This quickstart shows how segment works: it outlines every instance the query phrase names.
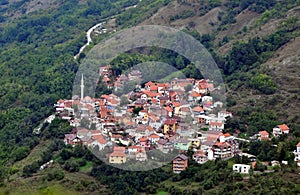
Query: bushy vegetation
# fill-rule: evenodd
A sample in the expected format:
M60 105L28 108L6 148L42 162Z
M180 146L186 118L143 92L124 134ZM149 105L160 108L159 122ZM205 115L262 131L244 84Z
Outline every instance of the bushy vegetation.
M133 1L123 1L88 0L86 4L82 4L76 0L62 1L58 9L40 10L34 13L21 16L11 21L8 15L3 15L10 10L15 10L24 5L25 1L20 1L7 5L1 9L0 14L6 21L0 26L0 53L1 57L0 62L0 74L1 78L0 85L0 139L1 143L0 150L1 156L0 167L9 167L14 163L26 157L30 152L39 142L39 138L32 133L34 128L39 124L41 120L50 115L53 111L53 105L59 98L71 98L73 79L77 70L78 64L73 57L85 42L85 31L98 21L122 11L127 6L133 5ZM51 127L52 131L45 130L41 136L50 140L55 137L61 139L64 131L58 132L58 128L53 127L58 123L54 122ZM36 169L36 165L25 168L25 172L31 172ZM65 131L70 131L67 127ZM2 4L7 2L0 1Z

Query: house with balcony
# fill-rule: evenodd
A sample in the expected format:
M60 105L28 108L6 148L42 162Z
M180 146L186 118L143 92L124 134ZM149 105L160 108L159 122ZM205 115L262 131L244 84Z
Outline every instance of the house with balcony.
M274 137L276 137L280 136L284 134L289 134L290 129L289 128L286 124L281 124L283 125L277 125L277 126L273 128L273 133Z
M300 141L296 146L296 150L293 151L295 152L293 152L295 156L294 161L297 161L298 166L300 166Z
M190 141L185 138L181 138L177 140L176 140L174 144L174 147L175 149L187 151L189 149L190 145Z
M157 147L161 152L166 153L172 152L174 148L174 144L171 142L169 140L160 138L156 143L157 143Z
M136 154L136 161L143 162L147 160L147 155L145 149L141 148L140 148L136 151L135 156Z
M165 134L169 133L168 134L174 133L176 132L177 124L177 120L173 119L167 119L164 123L164 128L163 133Z
M231 144L230 144L227 142L217 142L219 143L215 143L212 148L214 153L214 158L224 159L232 157L232 151Z
M109 156L109 163L116 164L121 164L126 162L126 160L125 147L114 147L113 151Z
M194 153L192 157L193 157L193 160L199 164L202 164L208 161L208 158L206 152L203 151L199 149L200 150L198 150Z
M179 154L181 155L178 155L174 158L173 163L173 172L176 173L180 173L180 172L185 170L188 166L188 157L183 154Z
M240 164L234 164L233 167L233 171L236 172L243 174L249 174L250 169L250 165Z

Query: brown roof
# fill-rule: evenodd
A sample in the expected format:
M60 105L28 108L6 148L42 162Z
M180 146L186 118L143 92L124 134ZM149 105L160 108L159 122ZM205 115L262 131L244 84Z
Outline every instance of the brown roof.
M183 160L187 160L189 158L183 154L179 154L181 155L177 155L174 160L178 158L182 159Z

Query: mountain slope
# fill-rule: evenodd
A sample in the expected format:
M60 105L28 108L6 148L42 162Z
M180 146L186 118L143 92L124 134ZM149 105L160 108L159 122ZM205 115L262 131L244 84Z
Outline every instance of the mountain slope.
M150 17L139 24L140 25L155 24L169 26L180 29L185 29L190 32L197 32L203 44L212 51L220 67L226 71L226 66L232 67L232 65L226 65L230 59L228 59L232 52L240 53L242 49L250 48L253 41L257 41L261 45L266 44L260 48L263 51L254 51L255 55L259 56L245 66L242 61L236 61L239 65L234 70L224 74L228 85L228 97L236 105L228 108L236 114L240 109L244 109L250 105L255 107L274 111L276 114L278 122L283 122L295 125L294 129L297 130L300 125L300 118L297 116L300 111L298 94L300 69L298 64L300 63L298 50L300 31L300 5L299 1L280 2L278 1L269 1L264 4L259 1L239 1L229 0L227 1L173 1L162 7ZM277 89L270 94L258 90L250 84L251 77L259 74L267 74L272 80ZM267 48L266 42L274 46ZM278 40L280 36L283 40ZM238 51L233 51L234 47Z

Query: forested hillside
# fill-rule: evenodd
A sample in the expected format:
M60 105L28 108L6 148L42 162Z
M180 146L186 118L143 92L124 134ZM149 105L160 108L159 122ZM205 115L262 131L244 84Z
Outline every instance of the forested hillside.
M251 134L261 129L268 129L278 121L289 123L295 125L294 129L298 131L300 125L299 112L299 77L299 59L297 49L299 42L300 25L299 18L300 14L299 1L295 0L287 1L277 1L273 0L265 1L251 1L253 0L237 1L233 0L223 1L214 0L208 1L181 1L177 0L172 2L164 1L167 5L159 8L156 13L152 13L153 8L145 10L147 14L143 14L147 19L142 22L139 21L138 12L142 9L131 10L120 15L117 19L117 23L123 26L153 24L165 25L182 29L197 38L211 52L220 68L224 72L224 77L228 86L227 90L228 108L239 116L239 124L238 128ZM263 112L263 117L255 117ZM246 131L245 124L250 125Z
M229 167L234 162L243 162L243 158L230 161L211 162L200 166L190 162L190 169L178 175L173 174L169 165L150 172L131 172L121 171L108 166L96 159L86 148L65 146L62 141L64 133L69 133L73 129L65 122L57 119L50 125L44 124L41 134L35 136L32 132L46 117L53 113L53 105L60 98L71 98L73 81L83 53L78 61L73 58L86 41L85 33L93 24L106 20L113 29L121 29L136 25L155 24L179 28L195 37L210 51L223 74L227 87L227 107L236 117L227 124L227 132L233 132L237 129L249 136L262 129L271 129L278 124L287 122L293 131L291 137L269 143L245 145L265 160L282 157L282 150L272 148L272 144L279 144L292 152L300 136L300 108L299 85L300 5L300 0L277 1L273 0L191 0L187 1L175 0L144 0L140 1L124 0L53 0L49 1L23 0L2 0L0 4L0 128L0 181L2 186L0 193L15 194L25 191L29 194L51 193L58 194L65 190L70 194L94 193L133 194L142 192L154 194L160 192L198 194L232 193L247 194L251 189L253 193L300 193L298 175L294 172L298 169L293 165L284 167L273 175L256 176L246 180L232 173ZM169 51L148 49L120 55L112 64L119 71L133 62L143 62L149 60L164 61L183 71L190 77L199 76L192 65L180 56ZM51 159L55 159L55 164L47 170L38 171L40 166ZM287 152L283 154L292 160L291 154ZM105 89L100 87L98 93L103 93ZM124 10L137 3L136 7ZM92 37L98 41L103 37ZM92 46L84 50L86 54Z

